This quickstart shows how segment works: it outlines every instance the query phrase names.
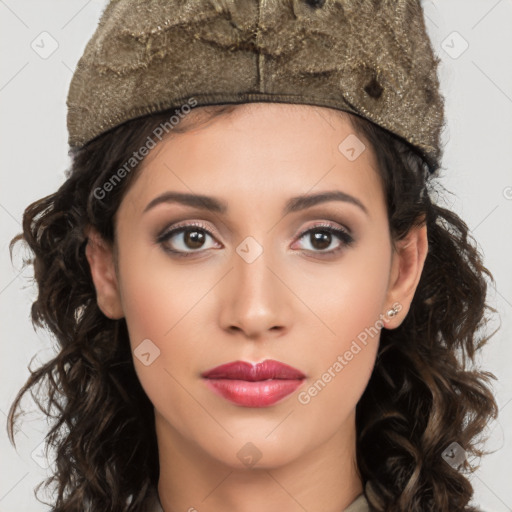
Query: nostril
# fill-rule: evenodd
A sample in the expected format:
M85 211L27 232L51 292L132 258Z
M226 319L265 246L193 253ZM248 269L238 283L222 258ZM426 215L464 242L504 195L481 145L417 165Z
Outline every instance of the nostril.
M305 0L305 1L310 7L314 8L318 8L322 7L325 3L325 0Z

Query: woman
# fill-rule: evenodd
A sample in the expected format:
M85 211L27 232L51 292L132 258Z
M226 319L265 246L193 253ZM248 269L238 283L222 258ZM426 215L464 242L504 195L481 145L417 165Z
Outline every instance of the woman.
M111 1L75 72L68 99L72 168L60 190L26 208L21 238L32 248L39 295L32 308L33 322L50 328L62 346L58 356L34 372L10 409L11 434L20 396L48 378L49 407L60 407L47 442L56 448L55 511L98 510L435 511L472 510L467 455L481 455L476 439L497 410L489 385L490 374L468 366L485 340L477 332L485 321L486 275L490 278L461 218L430 200L440 156L439 133L443 120L434 58L427 39L419 2L300 2L182 3Z

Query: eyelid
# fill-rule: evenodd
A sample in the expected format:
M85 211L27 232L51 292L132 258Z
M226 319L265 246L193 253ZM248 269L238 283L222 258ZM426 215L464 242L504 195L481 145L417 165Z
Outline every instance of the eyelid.
M334 224L333 222L327 221L318 221L314 224L306 228L300 232L297 236L297 238L301 238L303 235L316 228L325 228L338 230L343 232L350 236L352 235L352 231L347 227L337 224L339 223Z

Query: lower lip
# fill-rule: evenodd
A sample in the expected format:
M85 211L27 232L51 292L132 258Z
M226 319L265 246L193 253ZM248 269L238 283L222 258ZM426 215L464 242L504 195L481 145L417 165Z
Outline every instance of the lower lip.
M238 405L249 407L264 407L272 405L292 393L302 384L303 380L291 380L273 379L262 381L250 381L226 379L205 379L207 385L213 392Z

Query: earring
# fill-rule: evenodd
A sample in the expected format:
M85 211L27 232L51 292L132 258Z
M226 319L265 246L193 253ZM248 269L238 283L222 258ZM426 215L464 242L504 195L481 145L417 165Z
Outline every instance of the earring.
M388 310L386 314L389 317L393 317L397 315L399 311L395 306L394 307Z

